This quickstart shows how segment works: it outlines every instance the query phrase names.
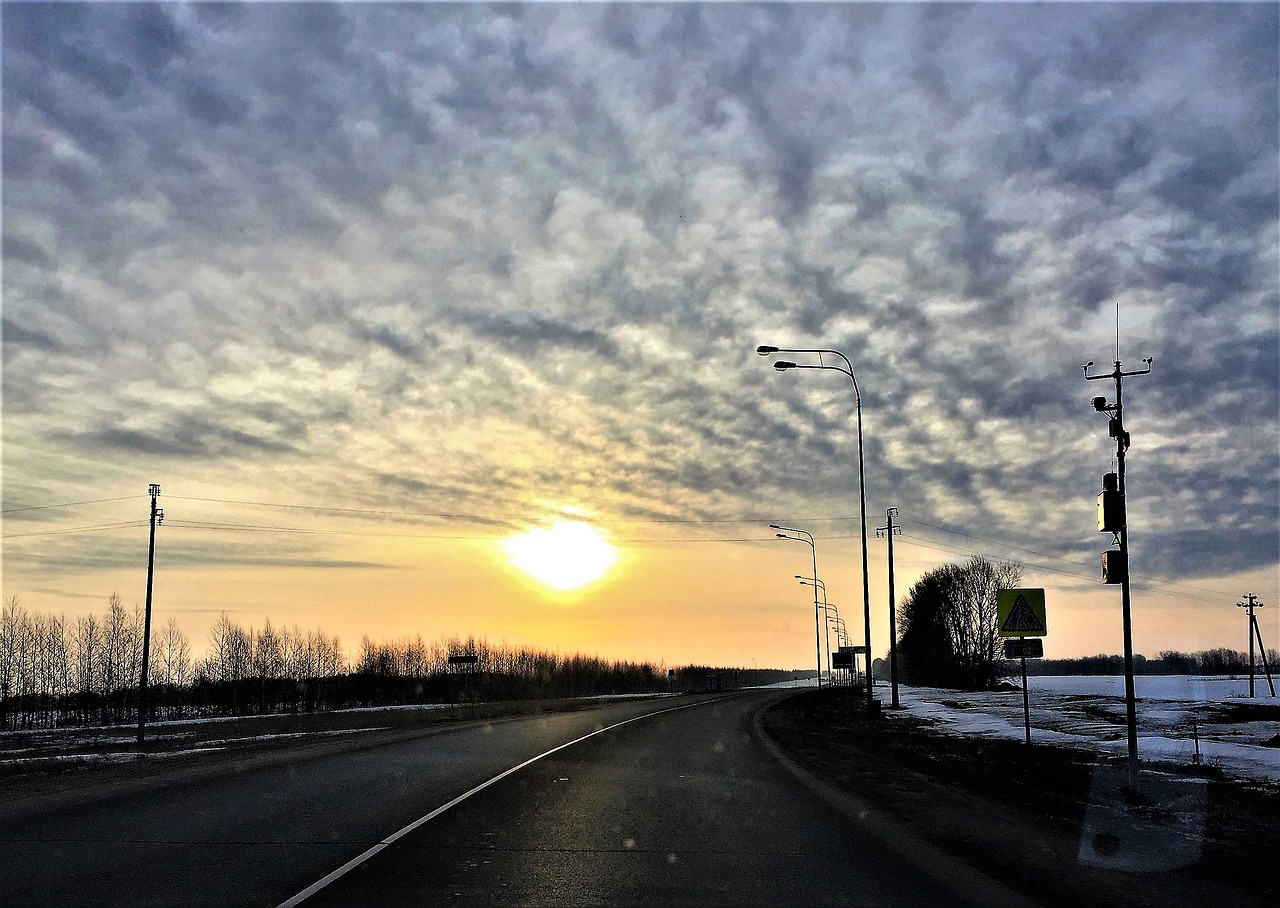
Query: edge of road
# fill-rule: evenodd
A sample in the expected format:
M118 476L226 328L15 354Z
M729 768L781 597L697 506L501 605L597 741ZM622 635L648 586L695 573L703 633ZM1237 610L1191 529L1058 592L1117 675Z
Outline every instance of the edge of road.
M901 822L847 791L835 787L815 776L786 755L763 728L763 715L773 705L794 693L768 700L752 713L751 722L753 734L771 756L820 800L842 813L854 824L878 840L897 856L917 866L924 872L971 904L994 908L1033 908L1037 903L1001 882L974 868L905 828Z

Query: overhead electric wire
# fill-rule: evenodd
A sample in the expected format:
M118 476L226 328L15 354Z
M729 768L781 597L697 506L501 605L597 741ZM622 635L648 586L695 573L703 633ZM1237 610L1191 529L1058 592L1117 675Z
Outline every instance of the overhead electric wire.
M217 530L244 532L267 532L290 533L309 535L360 536L383 538L461 539L487 540L495 537L446 534L381 533L337 530L321 530L305 528L242 524L236 524L183 520L170 520L165 523L166 528Z
M143 495L134 495L64 503L48 505L13 508L0 510L4 514L79 506L99 503L120 501L147 497Z
M134 527L144 527L148 525L148 520L134 520L130 521L98 525L29 532L3 535L0 539L9 539L27 537L60 535Z

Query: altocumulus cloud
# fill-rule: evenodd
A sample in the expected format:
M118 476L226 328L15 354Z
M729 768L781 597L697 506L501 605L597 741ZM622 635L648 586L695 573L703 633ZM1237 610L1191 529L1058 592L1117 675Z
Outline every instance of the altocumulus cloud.
M1076 556L1093 551L1091 500L1109 460L1104 425L1089 413L1081 361L1110 362L1118 301L1125 361L1154 355L1158 373L1133 390L1134 499L1176 489L1144 513L1144 553L1167 574L1217 574L1275 563L1278 548L1277 11L1274 5L669 5L6 4L4 8L4 498L7 506L66 500L164 474L303 500L508 515L543 501L589 502L607 516L757 515L761 499L812 513L851 513L849 388L773 372L751 352L757 343L841 348L860 369L868 430L869 499L920 517Z

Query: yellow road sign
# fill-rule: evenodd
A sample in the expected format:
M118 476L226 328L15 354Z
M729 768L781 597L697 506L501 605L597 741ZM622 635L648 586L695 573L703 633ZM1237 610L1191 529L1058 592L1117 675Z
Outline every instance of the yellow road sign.
M1043 588L997 590L997 610L998 630L1000 637L1038 637L1047 635L1045 593Z

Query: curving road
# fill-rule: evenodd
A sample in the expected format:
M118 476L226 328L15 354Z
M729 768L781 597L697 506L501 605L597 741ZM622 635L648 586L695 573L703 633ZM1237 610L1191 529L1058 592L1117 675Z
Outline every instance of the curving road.
M627 702L585 712L481 724L403 741L254 768L245 767L87 803L53 802L0 811L0 905L308 905L870 905L979 904L986 895L927 861L912 860L909 847L886 848L886 835L816 796L774 758L755 732L752 716L778 693L746 692L712 700Z

